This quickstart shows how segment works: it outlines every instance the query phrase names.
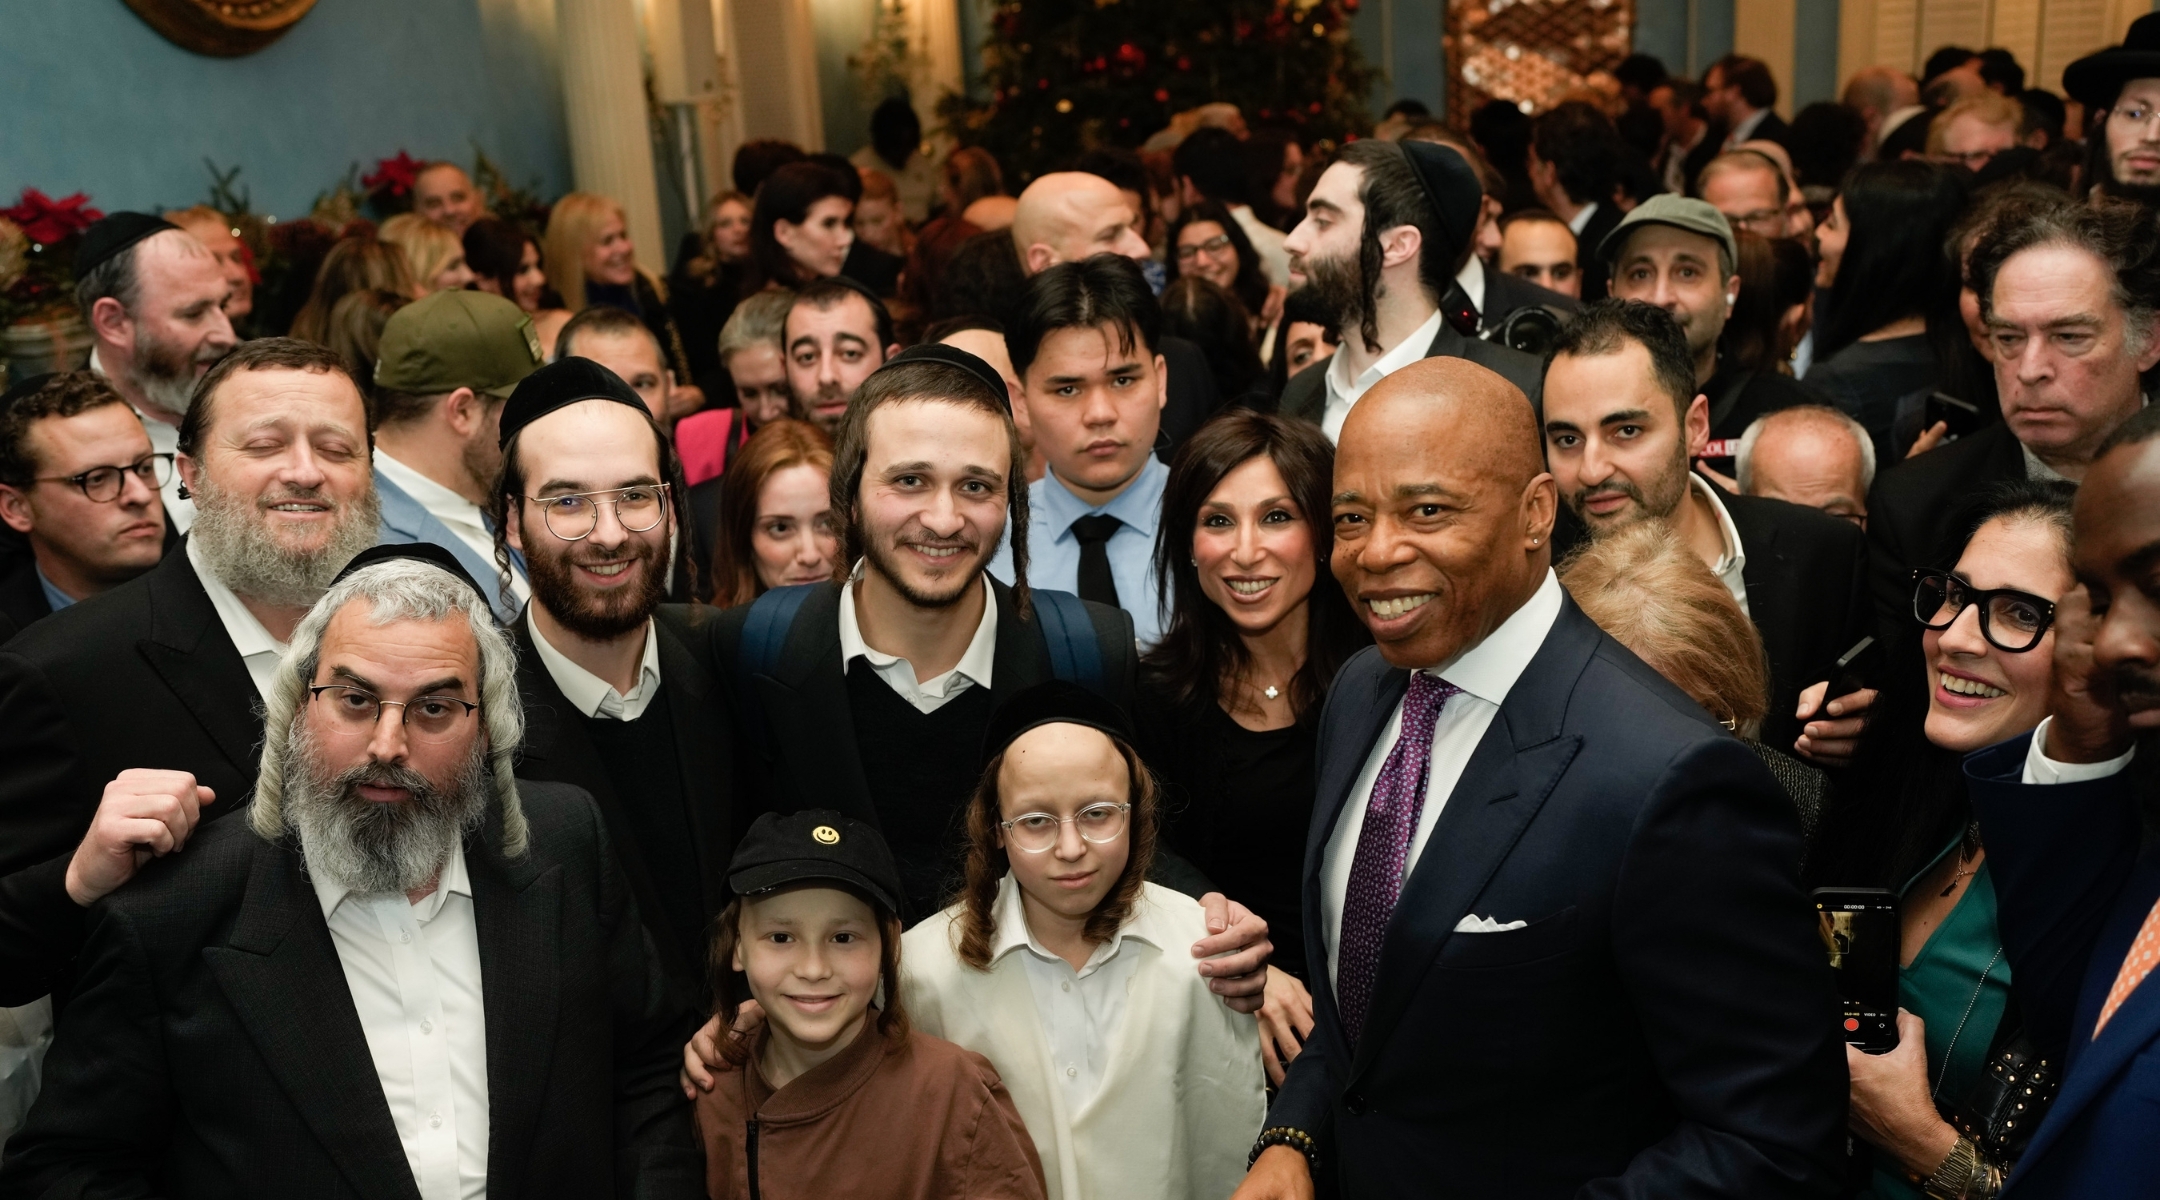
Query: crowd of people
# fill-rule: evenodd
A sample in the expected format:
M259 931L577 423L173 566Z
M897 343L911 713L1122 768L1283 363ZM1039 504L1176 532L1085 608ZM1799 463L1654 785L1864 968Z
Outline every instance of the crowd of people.
M1497 101L1450 125L1408 100L1339 146L1211 104L1141 152L1104 146L1027 180L977 147L934 155L906 101L888 101L853 159L751 141L664 278L643 268L619 203L573 192L535 229L501 218L456 164L421 170L409 212L340 237L289 319L254 303L247 253L218 212L112 213L82 236L75 296L96 343L87 367L13 382L0 408L0 1006L0 1196L1160 1197L2159 1196L2160 865L2144 730L2160 724L2160 216L2160 15L2038 89L2006 51L1942 48L1919 76L1873 67L1785 122L1766 66L1729 56L1692 81L1639 54L1536 116ZM1866 1045L1815 888L1896 906L1894 1038Z

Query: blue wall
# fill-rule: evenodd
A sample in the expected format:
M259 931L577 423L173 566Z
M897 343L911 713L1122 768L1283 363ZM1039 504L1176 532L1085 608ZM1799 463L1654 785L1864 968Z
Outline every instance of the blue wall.
M304 215L317 194L337 184L355 160L367 168L402 149L416 156L471 162L474 141L520 186L537 183L545 196L568 190L570 173L558 72L549 50L518 25L514 0L324 0L278 43L250 57L217 59L194 55L163 39L118 0L5 0L5 34L0 43L0 204L11 203L25 185L59 196L83 190L104 210L184 205L206 198L209 182L204 157L227 169L237 164L256 211L288 218Z

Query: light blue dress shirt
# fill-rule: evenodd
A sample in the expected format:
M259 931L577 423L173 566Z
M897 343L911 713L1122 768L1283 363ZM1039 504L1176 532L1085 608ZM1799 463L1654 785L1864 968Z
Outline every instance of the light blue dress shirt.
M1082 517L1105 513L1123 522L1105 545L1121 607L1133 617L1138 646L1144 651L1160 639L1167 617L1157 604L1157 580L1153 558L1163 497L1169 471L1153 454L1130 485L1106 505L1093 508L1069 490L1050 472L1030 486L1029 585L1078 593L1077 575L1082 551L1071 525ZM1013 580L1009 535L989 568L992 574L1009 585Z
M76 600L54 585L44 574L41 568L33 567L34 571L51 611L56 613L74 604Z

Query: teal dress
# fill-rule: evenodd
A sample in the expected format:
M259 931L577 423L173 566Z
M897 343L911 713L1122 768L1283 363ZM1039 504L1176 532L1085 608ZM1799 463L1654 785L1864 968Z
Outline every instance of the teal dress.
M2009 999L2012 972L2002 950L1997 924L1997 908L1988 865L1983 861L1966 890L1910 963L1900 969L1900 1004L1924 1021L1930 1092L1939 1099L1962 1095L1980 1078ZM1889 1157L1878 1153L1870 1187L1860 1195L1878 1200L1926 1200L1923 1191L1906 1181L1903 1170ZM1901 889L1901 898L1959 844L1955 838Z

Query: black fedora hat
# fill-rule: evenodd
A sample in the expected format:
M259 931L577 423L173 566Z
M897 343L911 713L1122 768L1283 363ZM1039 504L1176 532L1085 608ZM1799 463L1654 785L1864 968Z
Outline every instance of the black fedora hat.
M2160 78L2160 12L2145 14L2132 22L2122 43L2075 61L2064 69L2063 89L2091 110L2111 107L2125 83L2138 78Z

